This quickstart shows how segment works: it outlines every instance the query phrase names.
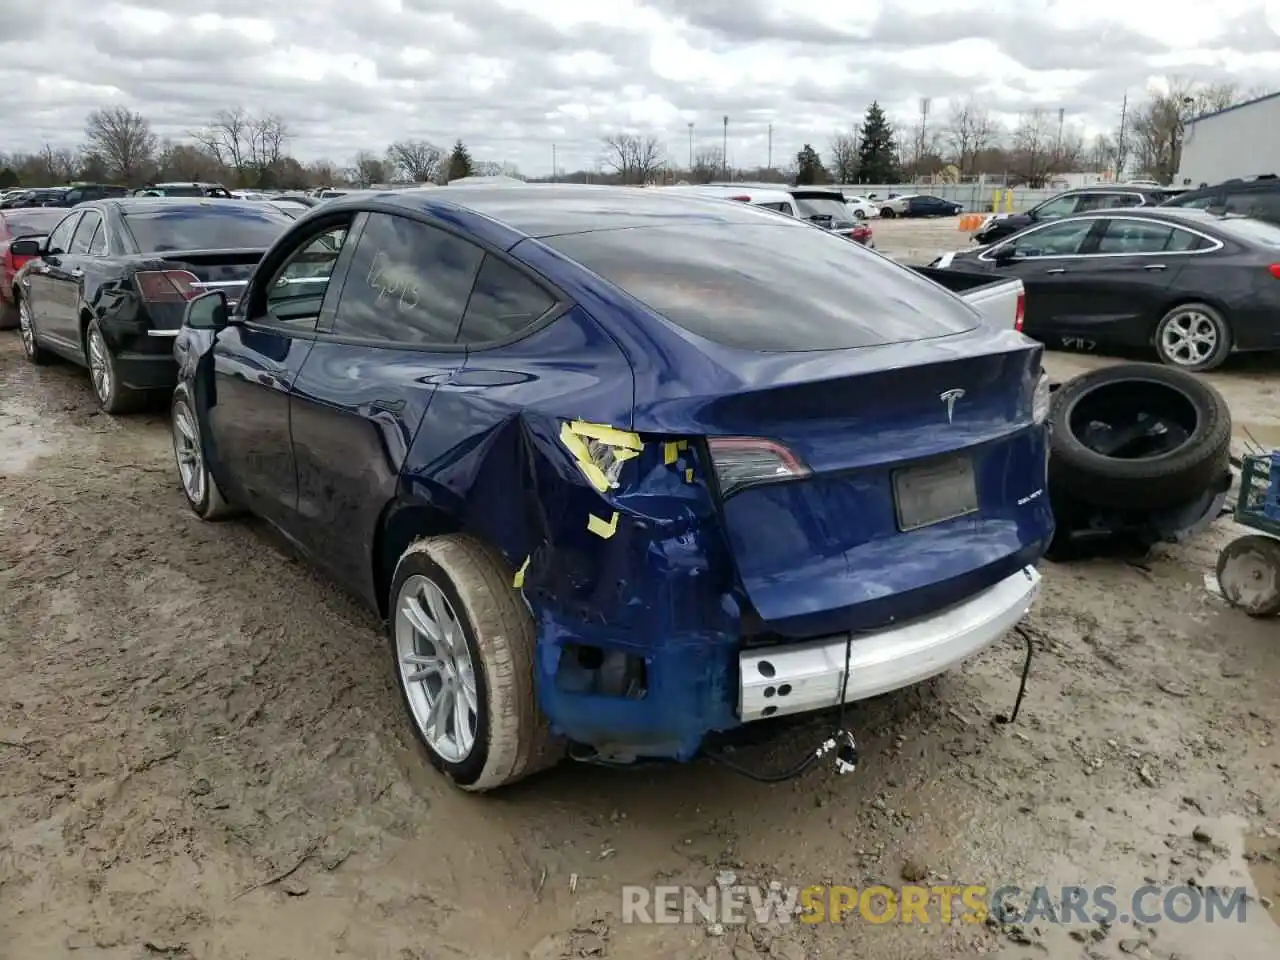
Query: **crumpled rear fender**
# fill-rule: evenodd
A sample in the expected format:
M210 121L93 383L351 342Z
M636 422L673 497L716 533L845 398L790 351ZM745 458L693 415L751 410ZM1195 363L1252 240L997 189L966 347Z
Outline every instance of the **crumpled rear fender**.
M537 627L536 688L542 709L558 734L621 760L634 756L690 758L707 732L736 726L737 660L740 632L740 603L727 546L708 484L704 449L685 438L634 434L602 424L568 420L527 408L495 424L446 469L406 475L407 496L457 516L463 528L498 548L511 566L513 587L522 593Z

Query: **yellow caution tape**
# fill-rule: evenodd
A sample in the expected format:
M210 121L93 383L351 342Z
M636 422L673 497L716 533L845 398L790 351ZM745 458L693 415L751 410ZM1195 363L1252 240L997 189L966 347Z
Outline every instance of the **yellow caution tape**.
M666 442L664 445L664 464L669 465L674 464L678 458L679 446L678 442Z
M519 589L523 587L525 579L525 575L531 560L531 556L527 557L522 565L516 573L513 579L513 587Z
M598 491L603 493L610 489L611 484L601 469L595 464L583 439L572 428L567 422L562 428L560 436L561 441L574 457L586 478Z
M685 471L685 481L688 483L693 483L694 471L691 467Z
M611 538L616 532L617 528L619 515L617 511L614 511L610 520L607 522L593 514L589 514L587 528L591 532L605 539Z
M638 452L644 449L638 434L601 424L597 424L581 421L573 421L568 426L576 434L598 440L603 443L613 446L626 448Z

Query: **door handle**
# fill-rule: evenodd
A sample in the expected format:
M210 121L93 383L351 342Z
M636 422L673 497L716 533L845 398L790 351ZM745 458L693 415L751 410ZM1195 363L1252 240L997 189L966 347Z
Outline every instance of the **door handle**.
M1143 269L1147 271L1161 271L1166 269L1166 264L1152 264L1150 265L1144 265Z
M1064 274L1067 270L1064 268L1053 268L1051 269L1047 269L1044 273L1051 275Z

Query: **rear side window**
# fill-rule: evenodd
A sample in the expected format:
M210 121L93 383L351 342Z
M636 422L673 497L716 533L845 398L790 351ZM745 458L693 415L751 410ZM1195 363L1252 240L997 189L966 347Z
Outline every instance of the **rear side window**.
M183 205L128 211L124 215L124 220L142 252L220 249L262 249L270 246L293 221L286 215L266 205L252 207L211 202L207 205Z
M1195 249L1201 239L1196 235L1163 223L1120 219L1111 219L1106 222L1105 230L1098 243L1096 253L1133 254L1187 251Z
M94 234L101 222L101 217L96 211L90 210L84 214L75 230L69 252L73 254L87 254Z
M337 308L334 329L336 335L417 346L454 344L471 291L485 254L478 246L445 231L401 216L373 212L358 240Z
M926 279L840 236L780 219L776 224L688 225L609 230L547 238L542 241L624 290L672 322L694 334L728 346L760 351L807 351L865 347L944 336L972 329L980 323L978 312Z
M1226 195L1225 212L1243 215L1280 223L1280 190L1255 190Z
M473 344L496 341L514 336L546 314L556 303L555 298L527 276L504 261L492 255L486 255L472 290L458 338L459 342Z

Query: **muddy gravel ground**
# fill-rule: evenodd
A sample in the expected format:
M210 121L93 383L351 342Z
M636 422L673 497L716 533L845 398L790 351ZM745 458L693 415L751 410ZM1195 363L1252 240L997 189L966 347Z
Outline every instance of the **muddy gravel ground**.
M36 370L23 362L16 336L0 334L0 958L365 958L871 958L1038 957L1274 958L1279 955L1280 805L1280 631L1229 609L1205 584L1219 546L1236 533L1225 523L1195 544L1161 550L1140 566L1113 560L1044 568L1045 590L1030 620L1037 652L1021 720L1009 727L991 722L1014 698L1022 652L1012 636L957 672L851 710L863 753L859 771L843 778L821 765L793 782L761 786L712 763L621 771L569 764L494 796L463 796L429 770L402 717L376 619L306 567L258 522L200 523L183 506L161 413L119 420L96 414L83 374L65 365ZM638 925L621 923L622 884L712 884L727 870L745 884L900 884L904 875L936 884L1115 885L1123 894L1145 883L1248 886L1245 922L1076 925L789 923ZM1215 375L1243 423L1274 431L1276 369L1251 366ZM740 747L737 759L763 767L792 761L823 728L813 723L777 730L773 742ZM1095 360L1053 355L1060 374Z

